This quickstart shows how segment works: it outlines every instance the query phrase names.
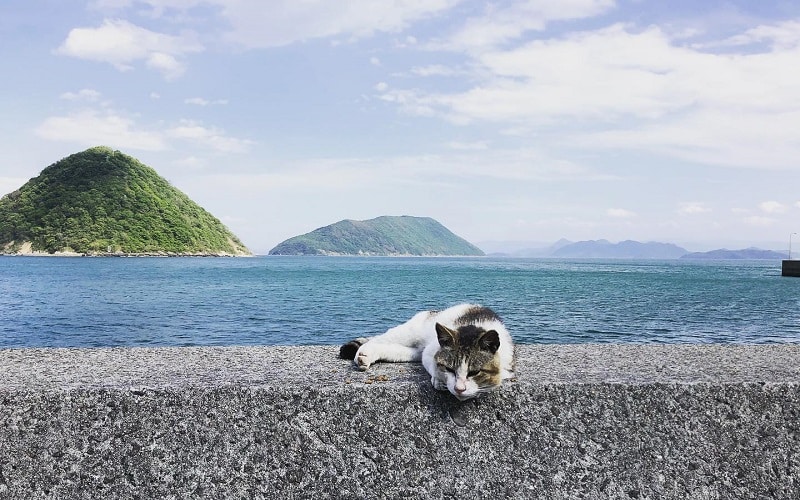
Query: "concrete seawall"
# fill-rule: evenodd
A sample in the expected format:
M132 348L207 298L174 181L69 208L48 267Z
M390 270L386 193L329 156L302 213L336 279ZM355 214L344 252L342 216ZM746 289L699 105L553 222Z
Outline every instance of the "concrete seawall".
M463 404L433 389L419 364L382 364L363 374L337 358L335 347L305 347L110 349L0 349L0 498L653 498L800 498L800 346L661 346L580 345L574 346L523 346L518 349L518 379L483 399Z

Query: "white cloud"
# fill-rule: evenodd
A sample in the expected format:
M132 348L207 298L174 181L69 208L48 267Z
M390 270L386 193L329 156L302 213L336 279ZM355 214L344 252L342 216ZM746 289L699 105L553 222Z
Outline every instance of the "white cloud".
M690 97L681 95L682 84L668 94L665 90L672 82L664 80L669 60L675 60L680 55L669 53L669 45L664 35L656 28L637 34L628 33L621 24L598 31L572 34L562 39L537 40L512 49L487 51L476 56L474 61L479 69L475 75L480 80L471 89L455 94L425 94L415 90L407 97L408 102L425 102L444 116L455 115L466 121L480 120L537 123L550 123L554 120L592 120L611 121L619 117L656 117L690 103Z
M133 69L135 62L142 61L148 67L160 72L166 79L173 79L183 74L185 66L178 58L188 54L204 50L203 46L194 40L193 36L189 33L176 36L154 32L123 20L107 20L99 28L76 28L71 30L66 39L56 52L63 55L111 64L120 71L127 71Z
M112 110L99 111L87 109L65 116L53 116L46 119L37 127L36 132L38 136L49 140L75 143L92 146L97 145L106 145L117 148L159 151L169 149L169 139L187 141L225 153L244 153L255 143L249 140L236 138L225 134L223 130L206 126L190 120L182 120L180 124L166 130L162 128L148 130L141 127L132 119ZM198 166L200 162L195 157L191 156L183 161L183 166Z
M776 201L766 201L759 204L759 209L765 213L774 214L778 214L786 212L787 208L784 204Z
M228 100L224 99L210 100L204 98L198 97L194 97L192 98L188 98L184 100L184 103L189 104L201 106L203 107L211 105L223 105L228 104Z
M641 31L622 23L598 30L570 33L559 38L547 38L476 52L467 52L474 69L466 90L450 92L395 88L381 96L384 101L395 103L402 112L423 116L438 116L458 125L485 122L535 134L542 129L557 130L570 144L599 149L639 149L694 162L760 168L796 168L796 158L800 156L800 101L800 71L795 70L800 48L790 49L782 45L771 50L716 53L692 49L654 25Z
M400 186L442 186L447 190L468 180L496 180L518 182L544 182L561 181L572 182L601 181L605 179L580 166L561 160L548 158L544 153L528 150L485 150L476 149L437 155L416 155L401 157L312 158L287 163L266 173L250 174L227 174L215 176L218 182L228 185L231 189L252 192L283 191L290 188L305 191L341 192L368 188L389 187L394 191ZM204 137L201 132L186 134L197 138Z
M412 47L418 45L418 40L415 36L411 35L407 35L402 41L396 41L396 47L399 48Z
M161 18L173 15L169 20L180 20L183 15L189 10L204 4L214 5L215 4L222 4L230 0L119 0L91 0L88 5L88 8L100 11L106 13L117 13L121 11L136 7L136 15L154 18Z
M349 0L345 2L333 2L329 0L271 0L267 5L261 0L144 0L137 2L130 0L94 0L93 7L102 9L121 10L132 7L136 3L149 5L151 17L161 17L168 13L182 13L201 5L212 6L231 28L225 37L231 42L250 48L276 47L321 38L340 37L345 40L360 39L381 32L395 33L407 28L411 23L437 15L453 7L464 0L384 0L377 2L370 0ZM406 44L417 43L413 36L406 36Z
M549 22L593 17L609 10L615 6L615 0L562 0L555 2L548 0L529 0L500 7L496 4L487 4L486 10L482 15L468 20L463 28L442 43L441 47L463 50L482 50L518 38L528 31L543 31Z
M417 91L411 90L390 90L380 95L380 99L387 102L397 104L401 111L412 115L423 116L435 116L437 112L434 99L419 95Z
M388 90L389 85L385 82L380 82L374 86L374 89L380 92L384 92Z
M617 208L610 208L606 210L606 215L613 218L632 218L637 215L633 212L625 209Z
M89 8L101 10L106 9L117 9L127 7L131 5L133 0L92 0L89 4Z
M211 102L203 98L197 97L194 98L188 98L184 100L184 103L202 106L207 106Z
M761 216L751 216L743 219L744 223L751 226L762 227L769 227L775 224L775 219L773 218Z
M711 209L705 203L701 202L687 202L679 204L678 213L684 215L691 215L711 212Z
M414 67L410 71L414 75L423 77L436 76L455 76L464 74L463 71L454 69L440 64L431 65Z
M633 149L646 150L675 157L693 162L729 166L775 169L794 169L797 165L795 160L800 154L800 136L792 125L800 119L800 111L767 113L757 110L747 110L723 109L694 110L673 118L629 128L593 133L576 138L577 142L589 147L605 149Z
M381 66L381 62L379 58L374 56L370 58L370 64L374 66Z
M153 52L147 57L146 62L147 67L158 71L162 73L166 79L170 80L181 76L185 71L184 65L177 60L174 56L161 52Z
M794 20L790 20L770 25L761 25L755 28L749 29L742 34L731 37L719 45L731 45L735 46L748 45L764 42L769 42L772 47L779 49L790 49L800 47L800 21Z
M77 92L66 92L58 96L62 99L72 101L82 101L95 102L99 100L101 96L101 93L93 89L82 89Z
M452 141L445 144L450 149L458 150L479 151L488 150L488 145L485 141L465 142L456 141Z
M65 116L55 116L47 118L36 129L36 135L49 140L76 143L88 146L105 145L115 148L124 148L142 150L157 151L166 149L166 144L161 135L157 132L138 130L134 121L113 112L100 113L90 110L86 110Z
M253 141L235 138L225 135L224 131L216 128L208 128L197 122L189 120L182 120L179 125L168 130L166 134L173 138L191 141L201 145L208 146L220 152L233 153L242 153L247 151L253 143Z
M242 0L235 2L219 0L209 0L219 6L221 14L232 27L227 39L249 48L260 48L282 46L297 42L321 38L338 37L348 40L368 37L379 32L398 32L415 22L438 14L457 4L459 0L388 0L377 2L370 0L351 0L347 2L332 2L325 0L309 0L302 2L291 0L272 0L267 9L261 0ZM152 0L151 4L160 3Z

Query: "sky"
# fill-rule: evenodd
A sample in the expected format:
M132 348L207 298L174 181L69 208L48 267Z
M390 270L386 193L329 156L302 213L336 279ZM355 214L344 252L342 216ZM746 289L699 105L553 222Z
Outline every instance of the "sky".
M731 1L709 0L513 0L490 2L443 0L3 0L0 13L0 194L11 192L60 158L102 144L138 158L221 220L254 251L263 254L283 240L344 219L362 220L388 214L433 217L457 234L489 251L567 240L604 239L673 242L697 251L723 247L784 249L800 243L800 163L800 3L793 0Z

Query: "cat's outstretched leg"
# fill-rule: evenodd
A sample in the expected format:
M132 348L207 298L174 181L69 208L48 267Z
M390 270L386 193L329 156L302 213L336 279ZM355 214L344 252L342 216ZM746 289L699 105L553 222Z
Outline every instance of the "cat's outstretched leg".
M392 362L411 362L420 361L421 352L416 348L398 344L372 341L362 345L356 354L354 361L357 366L360 370L365 370L374 363L379 361Z
M353 359L358 369L365 370L374 363L379 361L394 362L408 362L421 361L421 352L428 340L425 322L430 316L431 312L420 312L405 323L389 329L383 334L368 338L360 338L343 345L340 350L340 358Z
M344 345L340 349L340 357L347 359L353 359L355 365L361 370L366 370L373 364L379 361L394 362L411 362L420 360L421 352L416 348L394 343L381 342L380 340L370 340L361 338L352 341Z

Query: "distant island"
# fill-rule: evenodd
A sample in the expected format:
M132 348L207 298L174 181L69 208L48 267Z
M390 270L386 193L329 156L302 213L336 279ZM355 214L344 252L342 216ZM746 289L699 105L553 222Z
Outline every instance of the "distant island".
M737 250L720 249L707 252L690 252L684 248L671 243L651 242L644 243L636 241L628 240L617 243L612 243L607 240L591 240L575 242L562 239L553 244L534 248L524 248L508 253L491 253L492 256L523 258L570 258L593 259L655 259L666 260L671 259L762 260L777 260L789 258L786 253L752 248Z
M783 253L770 250L764 250L756 248L747 248L749 249L733 250L721 249L705 252L695 252L686 254L680 258L685 259L727 260L772 260L789 259L788 253Z
M17 190L0 198L0 253L9 254L147 255L251 255L245 245L216 218L171 185L154 170L130 156L101 145L67 157L49 166Z
M361 221L353 220L344 220L286 240L270 250L269 255L325 255L348 256L364 255L369 256L484 256L483 251L453 233L437 221L427 217L397 216L382 216L373 219Z
M606 240L590 240L563 245L553 251L551 256L562 258L614 258L637 259L677 259L689 252L685 249L670 243L651 242L643 243L636 241L628 240L617 243L612 243Z

